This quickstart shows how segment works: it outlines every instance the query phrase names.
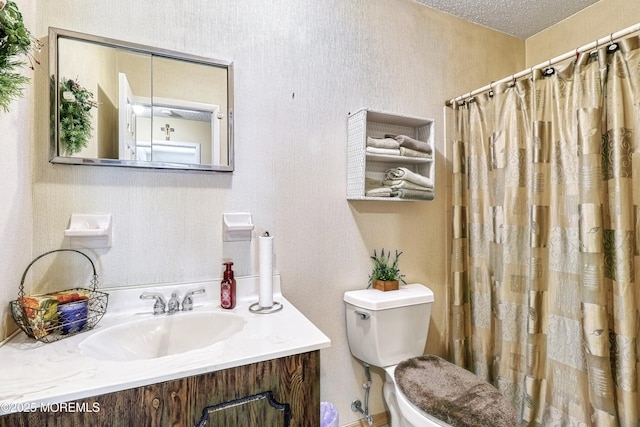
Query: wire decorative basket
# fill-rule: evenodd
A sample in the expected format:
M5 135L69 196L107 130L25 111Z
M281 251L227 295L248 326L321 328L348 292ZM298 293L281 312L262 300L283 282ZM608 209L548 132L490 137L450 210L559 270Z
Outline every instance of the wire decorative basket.
M48 343L90 330L98 323L106 312L108 301L108 294L97 290L98 282L98 276L93 262L87 255L80 251L72 249L58 249L44 253L32 260L23 273L19 288L18 299L10 302L11 312L15 323L30 337L42 342ZM25 296L24 289L24 281L29 270L34 263L45 256L57 252L75 252L85 257L91 265L93 272L89 288L75 288L42 295Z

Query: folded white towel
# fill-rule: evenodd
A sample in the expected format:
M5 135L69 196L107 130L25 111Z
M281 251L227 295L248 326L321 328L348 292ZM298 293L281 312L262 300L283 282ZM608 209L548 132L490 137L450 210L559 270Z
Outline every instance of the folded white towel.
M398 148L393 149L389 148L388 148L366 147L366 153L387 155L400 156L400 149Z
M433 186L428 187L416 184L412 182L405 180L400 179L396 180L384 179L381 185L387 186L395 190L399 189L403 189L426 190L433 190Z
M410 137L406 135L388 135L390 134L384 136L387 137L393 138L399 142L400 146L402 146L426 153L431 153L432 149L431 145L427 143Z
M400 146L402 147L399 147L401 157L402 156L411 157L422 158L426 158L428 159L432 157L432 154L415 150L410 148L404 147Z
M381 187L377 188L374 188L367 191L366 191L365 195L371 197L391 197L394 190L392 188L388 187Z
M367 137L366 145L371 147L384 148L398 148L401 144L393 138L377 138Z
M433 183L431 179L416 173L404 167L398 167L386 171L385 179L392 180L405 180L426 188L433 188Z
M422 190L400 189L393 192L391 196L400 198L405 199L434 200L434 194L433 190L421 191Z

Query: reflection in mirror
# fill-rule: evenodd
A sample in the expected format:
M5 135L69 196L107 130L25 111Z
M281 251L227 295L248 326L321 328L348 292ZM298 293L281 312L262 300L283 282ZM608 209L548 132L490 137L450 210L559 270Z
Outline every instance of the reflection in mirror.
M49 40L52 83L58 90L52 90L52 105L58 106L52 114L52 127L51 162L57 163L223 171L233 171L233 130L232 63L217 61L51 28Z

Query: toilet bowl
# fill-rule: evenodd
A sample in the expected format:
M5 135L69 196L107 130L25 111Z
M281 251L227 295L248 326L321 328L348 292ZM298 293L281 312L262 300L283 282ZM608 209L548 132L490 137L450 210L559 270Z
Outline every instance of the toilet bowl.
M391 415L391 427L410 427L414 426L427 427L451 427L451 425L428 414L413 404L405 395L396 383L394 374L397 365L384 368L385 374L385 383L383 387L385 402L387 402L389 411Z
M430 317L434 296L430 289L420 283L402 286L397 290L384 292L374 289L368 289L344 292L348 344L352 355L365 364L380 367L386 372L383 393L391 418L390 427L451 427L450 420L462 421L466 425L478 425L511 426L516 425L516 414L511 405L495 388L472 373L435 355L422 356L428 333ZM469 404L460 405L461 401Z

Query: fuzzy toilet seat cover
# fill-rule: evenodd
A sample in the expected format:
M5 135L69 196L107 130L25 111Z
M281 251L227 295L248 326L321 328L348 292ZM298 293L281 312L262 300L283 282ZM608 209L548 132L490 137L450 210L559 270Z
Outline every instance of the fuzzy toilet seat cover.
M427 355L406 360L398 364L395 370L395 376L396 382L409 401L422 410L455 427L512 427L517 425L517 413L510 403L497 389L474 374L435 355Z

